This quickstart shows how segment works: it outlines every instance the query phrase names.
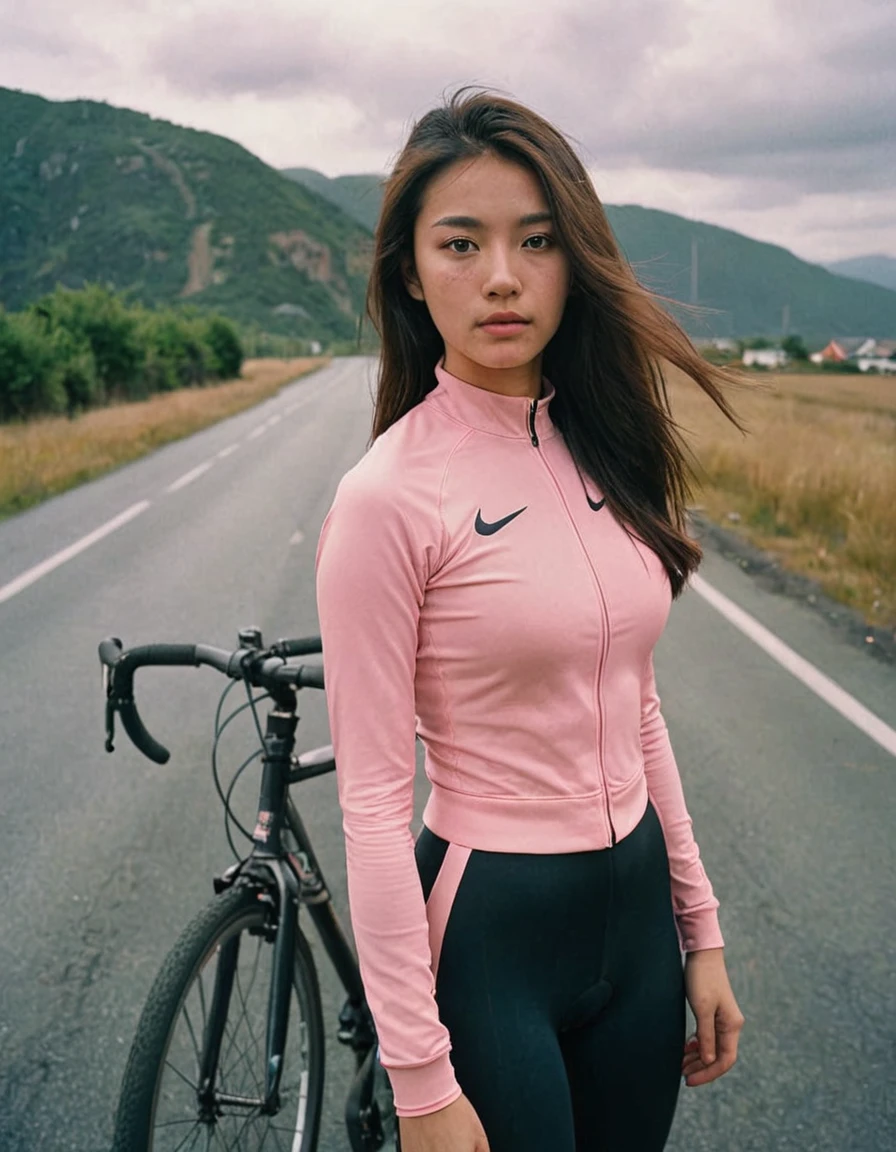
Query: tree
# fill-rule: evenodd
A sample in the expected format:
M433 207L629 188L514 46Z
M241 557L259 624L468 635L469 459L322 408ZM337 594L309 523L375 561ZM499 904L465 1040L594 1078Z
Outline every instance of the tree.
M225 380L239 378L243 361L243 350L240 339L233 325L223 317L215 316L207 321L204 334L204 342L210 348L213 355L212 370L218 377Z
M805 344L801 337L795 334L789 335L782 340L782 348L792 360L801 361L807 361L809 358L809 354Z

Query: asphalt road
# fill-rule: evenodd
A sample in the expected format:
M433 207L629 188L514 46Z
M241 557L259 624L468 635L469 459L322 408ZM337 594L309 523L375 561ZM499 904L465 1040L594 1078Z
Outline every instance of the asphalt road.
M340 360L261 406L0 525L0 1148L5 1152L103 1152L108 1146L118 1085L139 1010L159 964L182 925L211 894L210 878L230 861L208 765L209 735L220 683L210 670L144 671L138 687L148 728L173 750L168 766L151 766L120 737L115 756L106 756L96 645L103 635L119 634L127 645L164 639L234 645L239 626L257 624L268 638L314 632L313 559L318 531L339 477L362 453L369 427L369 361ZM704 859L719 895L730 970L747 1021L738 1068L717 1085L684 1091L669 1148L675 1152L800 1150L804 1152L874 1152L896 1148L896 835L896 760L785 670L692 590L675 607L657 659L660 689ZM701 575L891 726L896 725L896 671L846 643L803 605L763 591L735 566L709 551ZM298 798L340 909L346 909L340 830L332 777L305 785ZM332 1045L322 1152L343 1152L340 1117L349 1068L342 1052ZM310 697L299 730L308 746L328 740L323 701ZM44 573L35 567L127 512L130 518ZM342 997L320 956L328 1020L334 1020ZM234 738L233 757L248 743L248 732Z

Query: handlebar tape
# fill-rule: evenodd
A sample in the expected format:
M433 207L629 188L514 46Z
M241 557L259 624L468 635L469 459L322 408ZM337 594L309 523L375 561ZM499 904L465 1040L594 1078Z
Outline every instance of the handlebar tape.
M138 713L135 702L120 703L118 710L127 734L137 749L150 759L159 764L166 764L170 757L168 750L151 736L145 727Z
M302 666L299 681L299 687L304 687L317 688L323 690L325 686L324 681L324 671L323 667L319 667Z
M133 679L135 671L142 666L197 665L196 645L174 644L156 644L134 648L122 654L120 641L114 638L101 641L99 648L100 660L111 668L110 696L132 743L145 755L156 763L165 764L170 758L170 752L152 737L141 720L133 696Z

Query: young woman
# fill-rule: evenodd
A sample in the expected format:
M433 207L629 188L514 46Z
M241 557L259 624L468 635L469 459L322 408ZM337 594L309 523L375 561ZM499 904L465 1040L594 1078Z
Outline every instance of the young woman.
M383 341L371 449L341 481L318 547L317 590L329 710L343 812L352 921L364 980L401 1121L402 1152L656 1152L667 1141L681 1080L704 1085L733 1066L742 1019L728 981L713 892L702 868L655 687L652 654L671 605L701 558L685 530L686 466L668 411L660 365L676 363L727 413L717 375L636 279L620 254L586 171L559 130L514 101L465 89L417 122L386 186L367 304ZM431 791L416 845L411 834L416 733L424 744ZM696 1017L697 1037L685 1044L685 995Z

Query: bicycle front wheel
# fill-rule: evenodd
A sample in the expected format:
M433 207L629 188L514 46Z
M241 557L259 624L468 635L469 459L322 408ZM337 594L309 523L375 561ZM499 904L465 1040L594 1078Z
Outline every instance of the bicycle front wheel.
M227 1149L242 1152L315 1152L320 1121L324 1074L324 1038L318 978L307 940L297 929L292 995L280 1089L280 1106L273 1115L257 1105L264 1098L266 1037L276 915L270 905L259 900L257 890L238 886L222 894L192 921L168 956L146 1001L124 1075L116 1119L113 1152L179 1152ZM211 1014L218 963L237 952L237 958L213 1092L201 1091L199 1071L203 1041Z

